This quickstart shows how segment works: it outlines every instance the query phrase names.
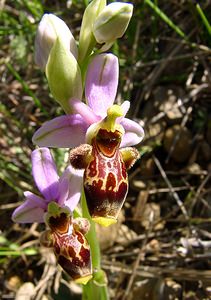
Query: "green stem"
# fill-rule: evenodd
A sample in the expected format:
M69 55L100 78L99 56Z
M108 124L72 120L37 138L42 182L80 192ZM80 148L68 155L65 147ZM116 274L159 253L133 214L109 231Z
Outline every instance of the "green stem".
M82 209L82 213L83 217L88 219L90 223L90 229L88 233L87 232L86 237L89 243L91 250L92 259L93 275L93 279L88 282L84 287L83 285L83 300L109 300L109 298L106 284L100 284L99 279L98 283L96 282L99 277L99 273L101 278L104 283L105 281L105 277L102 270L101 269L101 261L100 248L96 233L95 224L92 220L89 213L87 206L85 195L83 190L81 197Z
M202 20L204 25L206 28L209 35L211 35L211 26L209 22L209 21L201 8L199 4L196 4L196 7L197 11L199 14Z
M86 236L89 242L91 248L92 256L92 263L93 269L100 269L100 263L101 259L100 254L100 249L96 234L95 225L91 218L87 207L85 195L83 190L82 194L81 199L82 197L82 213L83 217L88 219L90 223L90 229Z

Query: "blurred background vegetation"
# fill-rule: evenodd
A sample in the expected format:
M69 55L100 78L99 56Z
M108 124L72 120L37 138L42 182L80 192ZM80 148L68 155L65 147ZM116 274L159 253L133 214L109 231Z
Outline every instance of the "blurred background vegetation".
M103 231L101 244L103 256L103 267L107 273L111 298L121 300L132 299L211 299L211 234L210 230L211 216L211 79L210 72L211 48L211 2L207 0L202 1L186 0L139 0L131 1L134 5L134 15L125 36L115 44L111 50L120 58L120 80L117 99L118 103L129 99L131 103L129 116L144 126L146 136L144 141L138 148L142 156L130 172L130 190L121 218L118 225ZM44 122L63 113L50 94L45 76L34 63L33 55L35 31L44 12L54 13L65 21L77 40L83 12L88 1L0 0L0 173L0 299L80 299L81 288L70 282L68 277L57 267L53 254L40 247L39 234L45 227L41 224L24 225L14 224L11 220L12 211L23 201L23 191L28 190L33 191L34 186L31 174L30 154L34 147L31 141L33 133ZM60 170L67 165L69 151L56 149L54 154Z

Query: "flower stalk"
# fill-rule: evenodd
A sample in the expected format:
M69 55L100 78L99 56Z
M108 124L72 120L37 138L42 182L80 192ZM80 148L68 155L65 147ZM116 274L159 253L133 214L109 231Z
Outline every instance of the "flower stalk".
M82 215L82 216L90 221L90 229L86 236L90 246L92 259L93 275L93 279L88 282L87 285L83 285L83 296L82 300L109 300L108 290L107 289L107 281L105 273L101 270L101 260L100 247L96 232L95 225L90 216L87 205L85 195L83 190L81 197Z

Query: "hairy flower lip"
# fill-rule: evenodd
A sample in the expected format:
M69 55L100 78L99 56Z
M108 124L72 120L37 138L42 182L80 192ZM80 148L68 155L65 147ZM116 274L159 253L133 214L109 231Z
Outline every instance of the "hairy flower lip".
M43 246L50 248L52 248L57 259L57 261L67 274L74 280L85 284L92 276L92 263L91 258L90 247L87 240L84 235L89 229L89 220L82 218L73 218L72 214L68 207L63 207L59 206L56 202L52 202L48 204L48 208L45 217L45 221L49 229L42 234L40 241Z

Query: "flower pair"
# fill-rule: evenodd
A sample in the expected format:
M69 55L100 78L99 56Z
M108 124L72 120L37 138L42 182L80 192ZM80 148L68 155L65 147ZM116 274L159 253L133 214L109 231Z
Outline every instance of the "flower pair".
M114 42L116 38L121 37L126 29L132 13L132 5L125 3L113 3L106 6L106 0L93 0L86 9L83 17L79 40L79 49L67 25L60 19L53 15L44 15L38 28L35 45L35 61L45 71L51 92L54 97L63 108L66 114L44 123L35 133L33 137L33 142L40 147L32 152L32 173L38 189L43 196L41 197L30 192L25 192L26 201L13 212L13 220L20 223L39 222L45 222L49 229L44 232L41 237L41 242L44 246L53 248L58 262L71 277L79 282L85 283L90 279L91 271L90 248L84 236L90 227L88 221L82 218L73 219L72 214L79 201L83 184L90 215L94 221L106 226L116 222L120 210L126 197L128 189L128 180L127 171L133 164L139 156L138 151L130 147L137 144L143 139L144 133L143 128L135 122L125 117L130 107L129 101L125 101L122 105L114 104L117 91L119 71L118 57L109 53L103 54ZM70 152L70 164L59 179L55 164L48 148L45 147L73 148ZM101 49L95 51L95 43L101 44Z

